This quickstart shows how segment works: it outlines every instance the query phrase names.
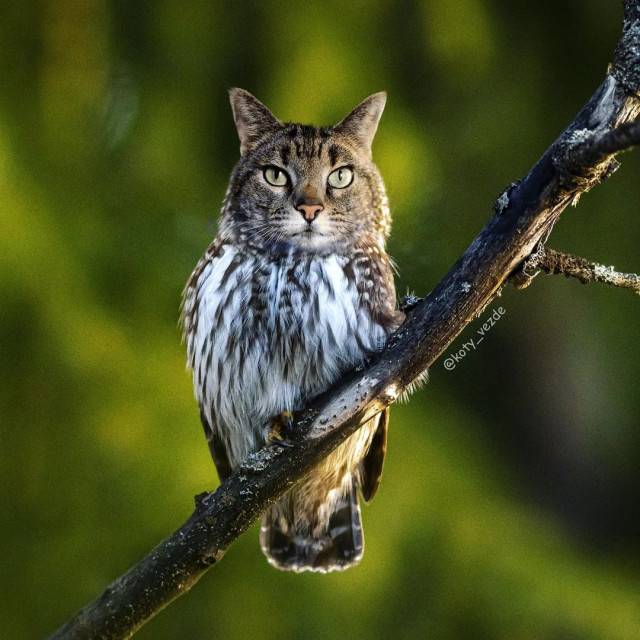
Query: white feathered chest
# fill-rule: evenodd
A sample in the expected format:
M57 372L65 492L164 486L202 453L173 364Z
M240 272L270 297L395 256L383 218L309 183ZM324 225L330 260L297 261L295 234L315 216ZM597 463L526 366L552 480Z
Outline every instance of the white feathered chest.
M300 409L309 398L325 390L343 374L361 362L366 355L382 348L390 329L371 313L371 300L375 283L367 257L291 253L272 255L250 249L242 244L212 247L198 267L186 292L184 313L189 365L193 370L196 397L209 423L225 441L232 468L263 443L272 418L283 411Z

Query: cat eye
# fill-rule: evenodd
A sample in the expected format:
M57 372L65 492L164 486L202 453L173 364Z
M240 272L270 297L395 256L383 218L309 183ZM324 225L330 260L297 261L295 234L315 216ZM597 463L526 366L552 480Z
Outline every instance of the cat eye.
M348 186L352 183L353 179L353 172L351 168L344 166L346 167L341 167L333 171L328 177L328 183L331 187L338 188L342 189Z
M276 166L269 166L264 169L263 175L265 179L270 185L279 187L286 186L289 182L289 178L286 172L282 169Z

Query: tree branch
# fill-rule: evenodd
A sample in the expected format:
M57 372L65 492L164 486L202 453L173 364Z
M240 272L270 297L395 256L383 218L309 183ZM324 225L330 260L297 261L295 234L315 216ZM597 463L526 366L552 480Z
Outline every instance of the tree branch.
M616 129L593 132L587 130L575 132L572 140L573 144L567 148L565 161L566 169L576 174L585 168L591 168L605 161L611 162L611 156L616 153L630 149L640 144L640 122L632 122L621 125ZM615 170L618 166L617 162L613 161ZM612 173L611 168L608 173Z
M54 639L105 638L128 638L152 616L191 588L206 570L221 559L226 549L252 522L361 425L391 403L412 385L477 314L489 303L512 272L549 232L564 209L606 175L607 163L593 162L587 153L567 164L567 148L576 144L575 131L600 132L633 120L640 111L640 78L628 64L640 69L640 20L635 19L638 0L627 0L624 36L616 52L614 68L582 110L521 182L509 188L501 197L493 217L432 293L409 310L406 320L374 363L364 370L353 373L311 404L296 423L292 448L266 447L254 454L214 492L200 497L191 518L50 637Z
M616 272L612 266L608 267L571 254L562 253L550 248L540 245L523 264L522 273L527 280L519 283L519 288L524 288L535 275L535 271L540 269L549 274L561 274L579 279L583 284L594 282L602 282L614 286L631 289L640 295L640 276L636 274Z

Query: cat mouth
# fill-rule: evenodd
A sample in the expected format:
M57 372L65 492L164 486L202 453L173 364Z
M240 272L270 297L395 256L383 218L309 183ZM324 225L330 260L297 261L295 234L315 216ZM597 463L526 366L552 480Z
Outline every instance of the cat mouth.
M317 236L322 237L326 234L324 234L311 226L309 226L302 231L295 234L297 236L306 237Z

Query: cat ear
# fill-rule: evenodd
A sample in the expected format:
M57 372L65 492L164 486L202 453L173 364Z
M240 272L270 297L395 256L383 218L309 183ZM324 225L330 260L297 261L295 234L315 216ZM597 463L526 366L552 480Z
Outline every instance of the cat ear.
M379 92L368 97L345 117L334 129L356 139L360 145L370 152L373 139L386 102L386 92Z
M229 92L232 110L241 144L241 154L245 155L252 150L263 136L280 128L282 124L265 105L248 92L239 88L231 88Z

